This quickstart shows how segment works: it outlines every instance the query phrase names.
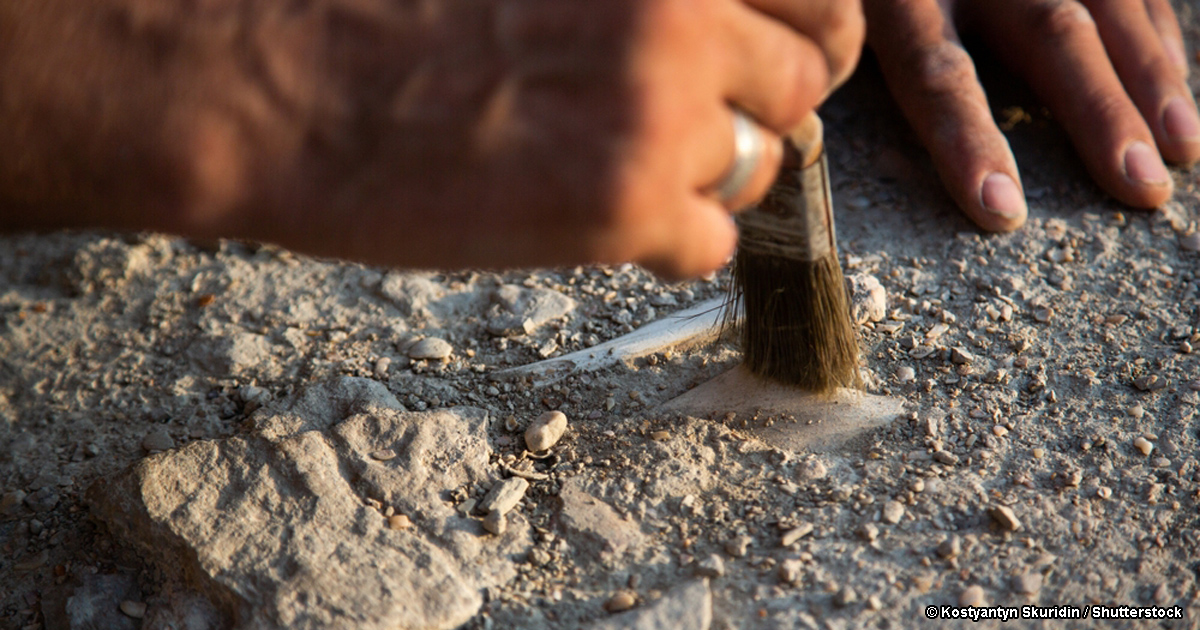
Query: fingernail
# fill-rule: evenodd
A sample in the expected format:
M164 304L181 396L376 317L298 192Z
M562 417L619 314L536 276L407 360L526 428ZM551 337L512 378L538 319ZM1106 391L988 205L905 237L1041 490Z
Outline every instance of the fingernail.
M1023 195L1016 183L1009 175L998 172L993 172L984 179L981 188L981 199L983 207L990 212L1009 219L1020 219L1026 215L1026 203Z
M1200 140L1200 118L1194 106L1181 96L1170 99L1162 114L1164 131L1173 141L1182 142Z
M1142 141L1133 141L1125 151L1124 160L1125 175L1130 179L1139 184L1158 186L1162 186L1170 183L1170 176L1163 162L1155 150L1149 145Z
M1182 41L1173 37L1164 37L1163 39L1166 52L1171 61L1187 75L1189 68L1186 56L1186 51Z

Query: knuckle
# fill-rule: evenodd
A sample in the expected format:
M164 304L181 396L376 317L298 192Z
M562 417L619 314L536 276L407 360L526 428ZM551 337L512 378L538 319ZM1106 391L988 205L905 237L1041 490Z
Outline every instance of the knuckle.
M909 65L913 72L914 87L928 96L935 97L960 93L967 86L973 85L977 80L975 68L970 56L960 45L949 41L942 41L937 44L914 51L914 58Z
M1094 30L1095 24L1089 11L1081 4L1075 0L1042 0L1033 3L1027 8L1026 19L1029 31L1047 38L1061 38L1070 37L1089 29Z

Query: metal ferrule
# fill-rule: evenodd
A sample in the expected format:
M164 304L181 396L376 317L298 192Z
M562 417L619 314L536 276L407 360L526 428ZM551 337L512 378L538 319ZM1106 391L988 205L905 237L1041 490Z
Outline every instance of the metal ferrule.
M818 159L809 166L799 169L784 169L762 202L753 208L735 215L739 231L739 246L746 254L769 256L801 261L815 261L836 252L832 201L826 156L823 150Z

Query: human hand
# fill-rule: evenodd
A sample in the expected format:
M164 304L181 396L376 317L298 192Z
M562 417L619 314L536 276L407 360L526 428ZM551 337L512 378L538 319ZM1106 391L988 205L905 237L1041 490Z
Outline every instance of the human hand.
M0 230L89 226L161 230L190 236L242 238L273 242L304 252L386 265L431 267L551 265L634 260L668 276L694 276L716 269L730 256L737 236L728 212L752 202L769 188L781 158L779 139L851 72L859 54L865 26L856 0L434 0L415 13L406 3L365 0L302 4L234 0L197 12L185 2L47 0L0 7L0 24L22 24L0 40L0 85L6 86L0 146L22 148L0 153ZM714 191L734 157L732 106L755 118L768 148L748 184L732 199L719 200Z
M960 47L959 32L975 34L1034 89L1067 131L1092 177L1115 198L1134 207L1154 207L1170 199L1174 184L1162 160L1186 164L1200 158L1200 124L1193 95L1186 82L1188 66L1179 24L1167 0L913 0L864 0L869 43L876 52L893 95L929 151L949 194L976 223L988 230L1012 230L1023 224L1027 210L1014 157L992 117L969 55Z

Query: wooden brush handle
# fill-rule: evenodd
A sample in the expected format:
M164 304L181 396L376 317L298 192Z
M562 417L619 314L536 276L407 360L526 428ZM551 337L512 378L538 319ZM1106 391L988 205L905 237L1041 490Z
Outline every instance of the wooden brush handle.
M812 165L818 160L823 151L823 123L814 110L800 124L788 134L787 138L790 142L791 147L795 152L796 164L787 164L785 159L785 167L797 168L802 169Z

